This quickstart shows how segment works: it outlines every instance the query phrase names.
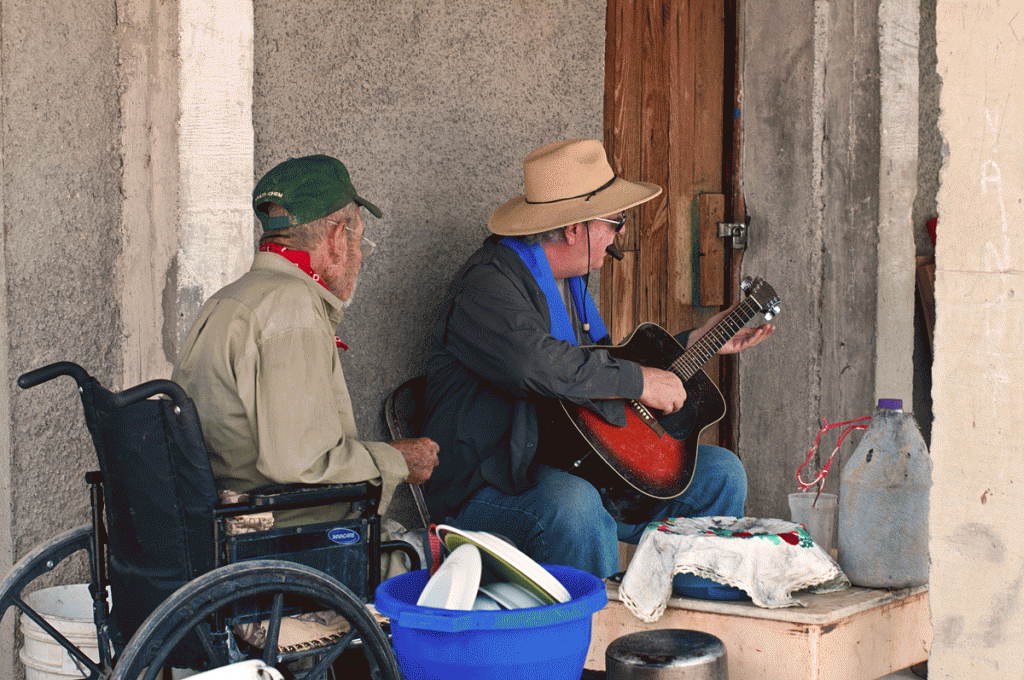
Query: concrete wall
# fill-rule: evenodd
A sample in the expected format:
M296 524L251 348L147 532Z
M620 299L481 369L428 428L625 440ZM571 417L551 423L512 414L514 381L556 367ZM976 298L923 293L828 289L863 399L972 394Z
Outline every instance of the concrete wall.
M741 361L741 405L739 450L751 481L747 512L754 515L788 517L787 494L798 490L794 476L824 419L834 423L872 413L875 377L880 140L878 4L803 0L784 3L750 0L744 4L743 127L743 176L747 210L751 217L751 245L744 257L744 271L770 279L784 301L774 338L758 349L757 361ZM830 472L826 490L837 492L840 469L838 460ZM824 438L817 465L824 464L836 440Z
M120 198L120 155L115 4L79 0L70 2L3 2L0 29L0 130L0 213L3 223L3 250L0 259L0 365L4 383L0 393L0 566L5 572L13 559L41 540L87 520L83 473L94 467L92 450L84 430L76 390L67 378L25 393L13 384L21 372L56 360L73 359L105 381L121 373L121 317L119 305L118 266L122 246L119 228ZM0 658L0 676L11 677L10 644ZM4 621L9 632L13 615Z
M934 423L931 450L935 466L931 505L931 600L934 637L930 669L931 678L1007 678L1024 676L1024 610L1021 606L1024 558L1019 528L1024 491L1020 462L1024 455L1024 417L1020 405L1024 394L1020 342L1024 304L1024 90L1020 73L1024 58L1024 16L1018 3L976 0L967 2L939 2L936 20L938 72L943 82L939 126L946 148L938 200L940 230L937 241L935 364L933 374Z
M120 315L117 270L121 247L118 223L120 204L120 164L113 6L84 2L48 5L6 2L3 7L3 164L4 256L8 377L6 393L11 397L12 477L19 481L12 489L14 551L20 554L39 534L71 519L70 509L84 507L83 495L70 493L82 484L80 473L91 461L73 384L52 384L27 393L13 387L13 376L52 361L73 358L104 380L119 374ZM44 499L73 496L58 511Z
M423 342L448 278L487 235L487 218L500 203L522 192L522 160L530 150L555 139L602 136L605 3L601 0L512 3L496 0L454 2L424 1L335 3L324 0L299 4L259 0L256 4L256 45L253 118L256 136L256 176L290 156L321 152L335 155L348 165L356 188L385 212L380 221L364 213L367 236L379 246L363 266L354 304L347 310L339 335L351 348L343 354L358 421L365 436L383 436L381 407L386 394L421 370L425 359Z

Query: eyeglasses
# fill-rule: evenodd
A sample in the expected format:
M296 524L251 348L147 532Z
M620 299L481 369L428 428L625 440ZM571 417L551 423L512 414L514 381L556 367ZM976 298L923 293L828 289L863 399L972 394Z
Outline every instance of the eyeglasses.
M627 214L620 214L620 218L617 220L612 220L604 218L599 217L593 219L606 222L614 225L615 231L618 234L622 232L624 228L627 218Z
M345 224L345 229L353 235L360 237L360 249L363 258L367 257L373 253L376 247L376 244L363 235L359 234L348 226ZM340 222L333 222L327 219L327 223L336 226L342 223Z

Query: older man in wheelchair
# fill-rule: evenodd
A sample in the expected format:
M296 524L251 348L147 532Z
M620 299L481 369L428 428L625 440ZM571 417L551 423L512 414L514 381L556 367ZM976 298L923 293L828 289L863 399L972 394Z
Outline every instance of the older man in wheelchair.
M323 155L286 160L268 172L253 189L253 206L265 232L251 270L206 302L185 342L171 380L155 380L115 394L107 390L76 364L61 361L25 374L18 381L25 389L63 375L75 378L99 461L99 471L90 474L94 521L39 546L19 562L0 586L0 616L14 605L65 647L85 678L153 679L173 667L206 670L257 658L293 677L324 678L354 657L375 678L400 678L387 637L365 604L381 579L400 568L400 552L418 569L418 553L405 543L381 540L380 518L400 482L425 482L437 462L437 444L426 438L402 439L389 443L360 441L337 351L345 345L333 334L351 297L362 261L374 246L363 234L361 207L380 218L380 210L357 194L342 162ZM92 659L47 622L23 598L33 581L79 550L88 553L100 658Z

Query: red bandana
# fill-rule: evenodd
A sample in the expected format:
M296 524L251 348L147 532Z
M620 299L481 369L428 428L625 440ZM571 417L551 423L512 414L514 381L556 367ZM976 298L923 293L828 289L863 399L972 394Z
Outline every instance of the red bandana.
M302 271L308 275L315 281L329 291L329 289L319 276L312 269L310 263L310 257L308 253L303 251L289 249L276 243L266 243L259 246L260 252L272 252L280 255L290 262L294 264ZM341 341L339 337L335 335L336 346L346 351L349 349L347 345Z

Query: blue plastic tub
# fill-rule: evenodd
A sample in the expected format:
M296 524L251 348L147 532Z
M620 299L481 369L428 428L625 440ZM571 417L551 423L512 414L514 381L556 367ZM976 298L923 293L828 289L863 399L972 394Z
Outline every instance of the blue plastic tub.
M393 644L398 662L406 680L471 678L475 680L538 680L580 680L590 642L592 615L607 605L605 582L589 574L566 566L544 565L566 587L573 599L566 603L516 610L488 611L447 610L415 605L429 578L427 570L406 573L381 583L376 590L376 608L390 618Z
M710 600L751 600L750 596L743 590L739 588L719 583L711 579L688 573L680 573L673 576L673 592L686 597Z

